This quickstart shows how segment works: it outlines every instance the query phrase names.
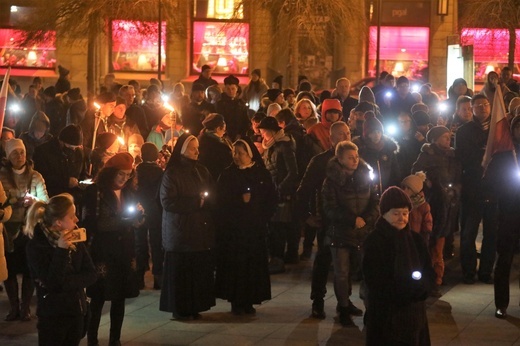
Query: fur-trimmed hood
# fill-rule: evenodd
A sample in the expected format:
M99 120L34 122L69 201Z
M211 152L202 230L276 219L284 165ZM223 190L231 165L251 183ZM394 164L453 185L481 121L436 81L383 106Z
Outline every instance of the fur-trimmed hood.
M421 148L421 152L423 152L430 155L438 154L442 154L449 157L455 157L455 149L453 148L448 149L450 150L444 150L440 149L437 145L428 143L425 143Z
M382 135L381 141L383 141L383 146L381 150L384 151L390 151L395 153L396 155L399 151L399 146L397 142L392 138L385 136L387 135ZM361 136L356 136L358 137L353 138L352 142L354 142L358 147L361 151L361 148L371 148L371 147L368 142L369 140L370 139L366 139Z
M339 186L343 186L351 182L356 183L362 184L369 183L371 174L369 173L374 170L363 160L361 158L358 167L354 172L353 176L348 176L336 156L335 156L327 163L326 175L328 179L329 179Z

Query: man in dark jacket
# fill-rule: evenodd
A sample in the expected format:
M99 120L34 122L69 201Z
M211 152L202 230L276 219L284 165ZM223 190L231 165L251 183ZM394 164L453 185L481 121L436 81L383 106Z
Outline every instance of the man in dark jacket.
M488 99L480 93L472 98L471 103L473 114L473 120L463 125L458 129L455 139L455 156L460 160L462 167L461 216L463 227L461 231L461 264L464 277L464 283L472 285L475 281L475 275L477 271L477 255L475 243L480 222L483 221L483 235L478 274L478 279L483 282L492 284L493 280L491 276L495 260L497 216L497 204L495 199L482 181L483 173L482 161L486 146L489 133L491 107Z
M338 302L339 316L339 322L344 326L354 325L350 315L360 315L361 311L349 300L352 292L351 275L351 263L356 260L359 251L366 237L373 229L379 213L377 193L372 184L369 166L360 159L356 144L345 140L337 145L335 151L335 156L327 165L327 172L322 189L323 209L327 224L327 229L324 244L330 246L334 268L334 290Z
M69 193L73 195L76 204L80 203L80 197L81 193L79 181L85 177L86 170L83 150L81 146L82 144L82 138L81 129L76 125L69 125L62 130L57 138L54 138L48 142L36 147L34 157L35 168L44 178L49 196L51 197L61 193Z
M230 139L234 141L239 138L245 137L250 125L248 114L248 109L243 100L240 99L238 93L239 80L235 76L231 75L224 79L225 88L221 99L217 102L216 107L217 113L222 114L227 125L227 133Z
M188 105L183 107L181 112L182 116L182 122L184 129L187 129L192 135L198 136L203 127L202 123L206 116L211 113L215 113L215 106L205 100L205 89L203 85L197 83L193 84L190 97L191 101Z
M203 65L201 68L201 72L198 79L196 80L195 80L194 84L198 83L204 86L204 90L213 85L218 85L217 81L211 78L212 68L208 65Z
M356 99L350 96L351 82L346 78L341 78L336 81L336 98L340 100L342 108L343 120L344 122L348 122L351 110L355 108L358 103Z
M302 180L297 191L297 205L298 215L302 216L306 225L305 236L307 241L307 232L313 231L317 235L318 249L314 262L312 274L311 299L313 300L312 309L312 317L320 319L325 319L324 302L328 273L332 259L329 246L324 246L323 241L326 230L326 221L322 217L323 213L321 201L321 189L326 176L326 170L322 169L327 165L328 161L334 157L336 147L339 142L351 140L350 130L344 122L335 122L330 129L330 137L333 147L328 150L313 157L308 165ZM312 249L313 235L310 244ZM306 246L304 242L304 252Z

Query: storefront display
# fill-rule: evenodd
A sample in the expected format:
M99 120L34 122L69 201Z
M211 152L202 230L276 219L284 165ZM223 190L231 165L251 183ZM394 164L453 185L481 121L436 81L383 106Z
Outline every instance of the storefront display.
M248 74L249 40L249 24L245 23L215 22L193 22L193 63L192 68L195 73L200 72L201 67L206 64L212 67L214 73L231 74Z
M405 76L415 79L421 79L428 67L429 45L429 27L400 27L382 26L380 33L381 37L380 52L380 71L386 71L396 76ZM373 26L370 29L369 54L369 72L370 76L375 76L375 70L377 50L377 27Z
M26 47L20 46L24 36L24 32L20 30L8 29L0 29L0 66L10 66L20 68L55 69L56 65L55 44L55 31L48 31L46 34L46 39L39 43Z
M202 19L206 18L217 19L230 19L234 18L243 19L243 13L242 8L237 9L237 6L240 0L194 0L194 18Z
M465 28L461 30L461 46L473 46L473 59L475 67L475 82L480 83L485 82L487 74L492 71L499 73L503 67L508 66L509 38L509 32L505 29ZM516 29L516 42L515 57L514 74L520 73L520 29Z
M157 71L159 62L158 55L158 49L159 35L157 22L149 22L131 21L115 20L111 22L112 30L111 55L112 71L140 71L144 72ZM166 33L166 22L162 22L161 35L161 71L164 71L166 59L165 49Z

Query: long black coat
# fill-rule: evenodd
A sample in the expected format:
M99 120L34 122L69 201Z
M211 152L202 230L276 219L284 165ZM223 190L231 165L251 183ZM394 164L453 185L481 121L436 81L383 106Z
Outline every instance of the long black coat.
M233 302L258 304L271 298L266 239L267 235L267 222L275 211L277 199L274 187L269 172L262 166L255 164L252 168L240 169L233 164L224 170L218 182L217 199L217 253L216 296ZM250 193L251 198L248 203L244 202L243 193Z
M224 169L230 165L233 161L231 146L218 138L218 137L207 132L203 132L199 137L199 163L205 166L211 174L214 180L217 180Z
M432 236L437 238L447 236L450 232L453 223L457 221L457 214L460 195L460 184L461 168L460 163L455 157L455 153L454 149L444 150L439 149L435 144L424 144L417 160L413 165L412 172L425 171L428 180L431 182L431 188L426 191L427 202L429 202L433 219L433 225Z
M375 230L365 239L362 266L363 275L367 290L365 298L366 307L365 322L367 334L366 345L374 346L391 345L396 335L405 335L409 337L407 345L422 346L430 345L428 326L424 301L427 297L435 276L426 244L420 234L411 231L413 242L419 261L419 270L422 275L421 280L413 280L410 273L398 273L395 264L397 253L396 248L397 234L406 230L398 231L381 217L377 222Z
M88 253L84 243L76 243L76 251L69 250L51 246L40 225L36 225L34 232L34 237L27 243L27 250L28 264L36 287L38 299L37 315L48 317L78 316L86 314L86 297L84 289L94 283L98 277L91 258Z
M91 243L90 252L99 276L98 281L92 286L87 289L87 294L92 297L96 297L106 300L116 300L135 297L139 295L135 253L133 220L125 220L125 212L129 206L134 206L138 203L131 189L127 187L121 191L121 202L119 206L115 193L110 190L100 189L96 184L87 187L82 216L82 225L86 228Z
M144 209L146 214L145 225L151 228L160 228L162 217L162 208L159 201L158 196L163 174L163 170L154 162L143 162L137 166L136 170L138 181L138 186L136 194L137 199Z
M245 137L248 129L250 128L250 123L248 115L248 109L243 100L238 98L232 99L226 94L224 92L221 99L216 103L216 112L224 116L228 135L231 139L233 141L240 137Z
M203 128L202 122L209 113L215 113L215 106L204 99L200 104L195 103L197 102L192 102L188 105L182 108L182 123L184 128L189 130L191 134L198 135Z
M369 169L365 162L360 162L358 167L352 176L348 176L337 159L333 158L327 165L327 174L322 189L323 208L328 226L326 244L336 247L360 247L363 243L367 235L372 231L377 218L379 214L378 199L369 176ZM355 222L357 217L363 218L366 224L363 228L355 228Z
M168 168L164 173L160 190L160 198L163 209L162 228L163 247L165 251L182 252L193 252L206 251L214 247L214 226L211 216L211 203L214 198L214 182L208 170L198 162L182 157L179 163ZM209 195L201 208L201 194L207 191Z

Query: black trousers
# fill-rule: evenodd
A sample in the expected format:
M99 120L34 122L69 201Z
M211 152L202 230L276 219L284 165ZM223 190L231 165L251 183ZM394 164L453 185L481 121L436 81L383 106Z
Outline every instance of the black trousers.
M143 274L150 269L149 266L150 253L151 251L152 265L152 275L162 275L163 268L164 254L162 247L162 232L161 228L150 228L143 226L134 230L135 237L136 261L137 271Z
M326 286L327 284L329 271L332 261L332 257L330 247L324 245L325 229L322 228L317 230L317 234L318 250L314 260L312 272L311 295L310 297L312 300L317 299L323 299L327 292Z
M113 343L120 340L122 324L123 324L125 309L125 300L123 299L111 301L110 316L110 328L109 343ZM91 318L87 333L88 343L90 344L98 341L98 331L103 307L105 300L101 299L97 299L93 297L90 304L91 312Z
M81 338L82 338L83 324L84 316L67 316L51 317L39 316L37 325L38 333L38 341L40 346L52 346L56 345L68 346L79 345Z
M515 205L511 207L503 204L499 203L498 229L497 236L497 257L494 272L494 288L495 304L496 308L504 309L508 307L510 298L509 284L511 268L514 255L520 239L520 207Z

